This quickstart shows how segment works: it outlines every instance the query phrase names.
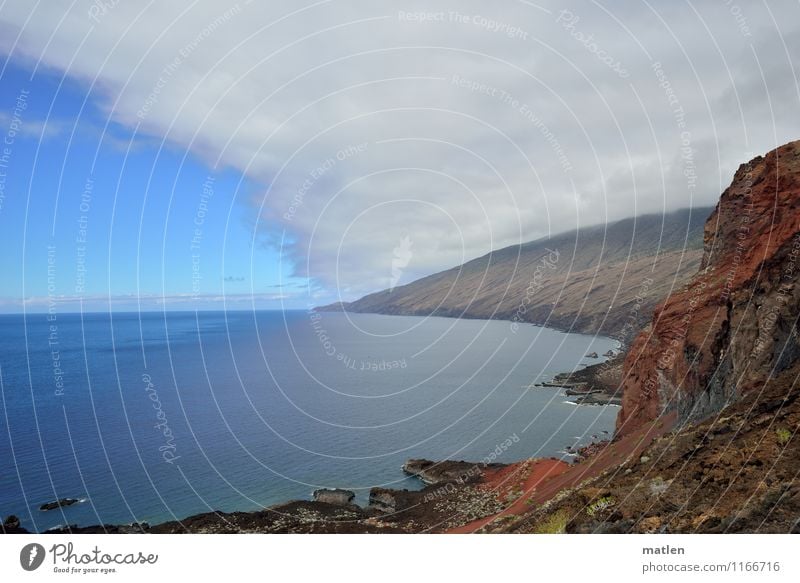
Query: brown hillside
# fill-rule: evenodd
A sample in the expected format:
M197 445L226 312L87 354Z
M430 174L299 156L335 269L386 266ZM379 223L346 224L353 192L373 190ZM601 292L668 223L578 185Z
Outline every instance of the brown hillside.
M514 320L584 333L603 333L628 343L649 318L655 305L672 291L681 287L699 268L702 251L702 225L712 209L701 208L660 215L647 215L607 225L586 228L499 250L449 270L426 277L404 286L371 294L351 303L339 303L319 309L403 315L421 315Z

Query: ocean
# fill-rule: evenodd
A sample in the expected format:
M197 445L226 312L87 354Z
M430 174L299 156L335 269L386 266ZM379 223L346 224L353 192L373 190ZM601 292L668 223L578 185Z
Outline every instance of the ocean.
M337 487L356 491L358 503L365 503L371 486L420 489L420 481L403 475L399 467L408 458L511 462L529 457L565 457L564 447L606 436L613 430L617 407L573 406L558 389L529 388L557 374L599 361L585 356L618 347L610 338L565 333L527 324L513 330L510 322L297 311L0 315L0 516L17 515L26 529L40 532L59 525L124 524L143 520L152 524L212 510L254 510L292 499L309 499L314 488ZM62 498L78 498L81 503L49 511L38 510L41 504Z

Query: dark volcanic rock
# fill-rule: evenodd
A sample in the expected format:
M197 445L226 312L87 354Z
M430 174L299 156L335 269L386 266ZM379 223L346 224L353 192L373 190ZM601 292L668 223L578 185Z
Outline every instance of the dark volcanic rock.
M436 487L427 488L422 491L411 491L406 489L400 490L377 487L370 489L369 504L366 510L383 514L401 514L405 511L425 504L427 500L426 493Z
M567 396L572 397L572 402L585 405L621 405L622 392L621 385L624 359L623 355L613 355L613 351L609 351L606 356L610 353L614 356L604 362L583 368L570 373L563 373L556 375L551 383L544 383L544 386L552 386L564 388Z
M112 525L108 524L87 526L69 525L65 527L55 527L47 530L44 534L138 534L150 532L150 526L147 522L135 523L119 525Z
M5 534L29 534L29 531L21 527L20 521L18 517L14 515L9 515L5 520L2 525L2 532Z
M41 505L39 509L42 511L47 511L56 509L62 507L67 507L78 503L82 501L80 499L70 498L62 498L55 501L52 501Z
M483 468L501 468L504 464L490 464L486 465L472 462L460 461L443 461L437 462L421 459L410 459L403 464L402 469L405 473L415 476L427 485L435 485L450 482L468 483L480 478Z
M355 493L351 491L342 489L318 489L313 492L313 498L315 502L320 502L343 506L351 504L355 498Z
M403 507L403 497L399 490L395 490L375 487L370 490L368 509L377 511L383 513L393 513L399 510Z
M366 511L354 505L340 505L309 501L293 501L256 512L242 512L224 513L218 511L192 516L182 520L155 525L149 529L153 533L345 533L397 532L397 529L385 529L366 522L370 515Z

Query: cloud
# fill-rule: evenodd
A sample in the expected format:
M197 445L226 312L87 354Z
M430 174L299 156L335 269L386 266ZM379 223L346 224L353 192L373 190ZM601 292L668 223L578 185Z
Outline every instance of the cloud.
M247 202L266 243L279 247L300 276L311 277L320 287L346 299L391 284L398 273L395 251L401 241L413 241L413 250L398 284L505 246L563 230L641 213L713 203L741 161L799 136L797 64L800 6L793 2L768 7L743 4L737 12L723 2L626 6L624 11L578 1L566 13L555 3L454 1L403 3L403 10L369 1L241 3L225 8L206 0L191 5L116 3L99 12L93 2L75 2L69 10L15 0L2 5L0 26L6 33L0 49L14 58L54 68L93 87L106 114L120 124L195 152L213 166L238 170L260 187ZM689 181L683 147L692 150L694 179Z
M27 116L20 119L16 119L9 113L0 111L0 128L8 128L13 126L15 131L18 136L28 138L33 138L42 141L54 138L60 136L69 127L66 122L59 120L44 120L31 119Z

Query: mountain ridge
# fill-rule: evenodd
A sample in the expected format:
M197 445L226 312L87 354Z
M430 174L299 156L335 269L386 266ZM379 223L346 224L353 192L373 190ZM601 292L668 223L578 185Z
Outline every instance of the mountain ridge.
M700 267L703 223L714 207L699 207L662 214L648 214L620 220L606 225L595 225L496 250L457 266L391 289L372 293L352 302L340 302L316 308L321 311L344 311L398 315L435 316L510 320L516 324L529 323L575 332L610 335L625 343L648 318L658 301L684 282Z

